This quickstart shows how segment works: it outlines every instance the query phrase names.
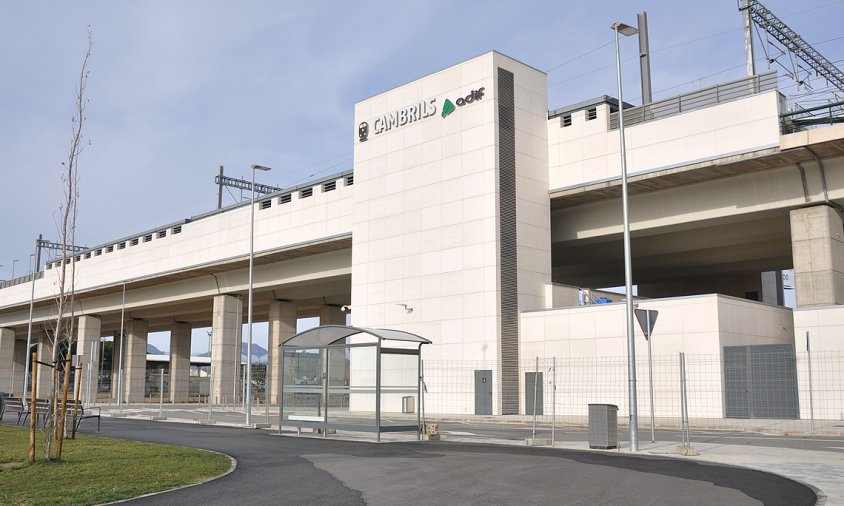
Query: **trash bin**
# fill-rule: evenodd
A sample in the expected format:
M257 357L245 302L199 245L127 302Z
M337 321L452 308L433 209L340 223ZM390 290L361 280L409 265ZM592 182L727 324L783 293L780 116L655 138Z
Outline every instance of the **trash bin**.
M588 404L588 411L589 443L589 448L608 449L618 447L617 422L617 416L618 406L610 404Z

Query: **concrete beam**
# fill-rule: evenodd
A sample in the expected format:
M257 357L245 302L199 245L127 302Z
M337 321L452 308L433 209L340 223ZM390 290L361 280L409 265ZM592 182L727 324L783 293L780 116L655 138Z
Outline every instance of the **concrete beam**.
M0 391L14 392L15 346L15 330L7 328L0 328Z

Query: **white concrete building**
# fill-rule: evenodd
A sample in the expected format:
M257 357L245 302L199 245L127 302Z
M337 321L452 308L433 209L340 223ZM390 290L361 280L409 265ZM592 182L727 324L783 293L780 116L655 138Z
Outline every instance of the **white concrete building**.
M255 319L270 322L269 398L277 401L278 343L295 332L297 317L319 316L321 323L345 323L341 306L350 306L353 325L400 329L422 335L434 343L422 349L426 362L459 361L469 365L452 372L454 382L469 386L427 410L440 413L515 414L527 412L526 383L521 361L535 357L624 357L626 352L623 304L589 304L582 290L623 285L618 102L609 96L549 112L545 73L492 51L357 103L349 134L354 145L354 170L262 198L256 205ZM658 354L691 353L723 355L725 346L793 344L809 331L819 350L843 350L835 334L844 324L844 232L840 212L844 199L844 125L792 132L781 124L784 103L773 75L767 73L625 111L630 180L633 275L642 307L660 310ZM79 345L86 354L99 337L118 333L123 308L125 337L116 346L125 359L125 396L129 402L141 399L147 333L171 329L174 382L187 375L190 327L212 326L212 396L216 402L237 398L236 374L245 309L250 206L248 202L114 241L75 255ZM21 393L31 285L23 278L0 286L0 389ZM53 262L35 282L35 343L42 343L52 309L56 266ZM797 311L777 305L777 292L764 301L763 278L786 268L796 271ZM728 395L708 406L702 416L725 416ZM712 382L723 390L726 372L716 371ZM174 388L171 400L183 402L186 389ZM594 401L625 403L623 398Z

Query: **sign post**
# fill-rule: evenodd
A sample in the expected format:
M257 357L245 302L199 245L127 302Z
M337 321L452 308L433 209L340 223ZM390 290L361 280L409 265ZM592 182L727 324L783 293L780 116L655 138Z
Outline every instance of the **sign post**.
M658 311L646 309L635 309L634 312L648 344L648 352L650 403L651 427L651 434L652 442L655 442L655 427L654 404L653 374L652 369L652 342L651 337L658 315Z

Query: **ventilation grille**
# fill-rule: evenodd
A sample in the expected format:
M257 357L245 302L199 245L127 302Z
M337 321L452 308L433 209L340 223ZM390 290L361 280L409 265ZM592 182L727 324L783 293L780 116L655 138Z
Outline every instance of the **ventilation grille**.
M119 250L125 249L126 245L125 241L117 244Z
M135 238L131 240L130 244L131 246L135 246L138 245L139 241L139 239L137 238Z
M152 239L152 234L148 234L143 237L143 242L150 242Z
M285 194L287 195L282 195L280 198L280 202L281 204L285 204L290 203L292 199L292 195L290 194Z
M166 230L162 230L157 233L157 238L162 238L166 237L167 233L167 231Z
M332 182L328 182L323 185L323 192L327 192L332 191L336 189L336 181L330 181Z
M260 202L260 209L262 210L267 209L271 207L272 203L271 199L267 199Z
M519 362L518 319L516 198L516 176L514 86L514 77L511 72L498 68L499 163L499 190L500 298L500 342L502 405L501 412L506 415L519 413Z
M350 186L354 184L354 176L352 175L348 175L350 176L346 176L345 181L346 186Z
M107 245L106 252L109 253L110 253L114 251L114 246L112 245L108 246Z
M300 194L300 198L307 198L312 196L313 192L313 188L309 188L301 190Z
M178 234L182 232L182 228L180 225L178 226L173 227L172 232L173 235Z

